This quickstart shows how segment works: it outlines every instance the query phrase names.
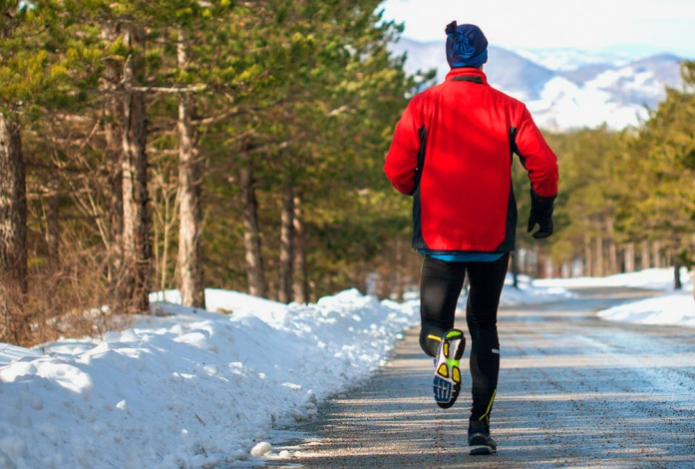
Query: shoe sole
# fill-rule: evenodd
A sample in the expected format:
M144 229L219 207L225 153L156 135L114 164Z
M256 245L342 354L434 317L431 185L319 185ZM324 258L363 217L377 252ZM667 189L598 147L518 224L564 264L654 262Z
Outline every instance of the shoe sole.
M480 455L489 455L496 452L496 448L490 447L492 446L483 445L479 445L477 446L472 446L469 455L477 456Z
M433 389L435 401L440 408L446 409L451 407L455 402L460 392L461 386L461 374L459 366L459 362L463 354L465 347L465 338L462 332L453 328L445 334L439 350L433 383Z

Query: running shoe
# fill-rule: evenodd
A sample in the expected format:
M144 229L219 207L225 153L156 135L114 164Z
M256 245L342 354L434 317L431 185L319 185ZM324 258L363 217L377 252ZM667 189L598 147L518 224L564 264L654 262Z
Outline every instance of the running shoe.
M486 422L480 421L482 422L471 422L468 431L468 443L470 447L469 455L489 455L496 452L497 446L495 442L490 435L490 430L489 426Z
M445 409L451 407L455 402L459 394L461 387L461 375L459 363L465 348L465 338L462 331L455 329L447 331L440 339L440 343L437 357L435 361L435 369L433 381L433 389L435 400L438 406ZM430 335L430 338L437 339L436 337Z

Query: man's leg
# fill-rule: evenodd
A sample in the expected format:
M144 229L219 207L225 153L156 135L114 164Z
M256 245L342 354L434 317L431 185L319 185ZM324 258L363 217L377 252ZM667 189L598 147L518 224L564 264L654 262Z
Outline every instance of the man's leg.
M492 262L476 262L467 264L470 286L466 314L467 322L471 338L470 368L472 379L472 405L471 422L481 421L489 426L489 418L496 392L499 370L499 341L497 329L497 311L507 269L509 253L505 253L499 260Z
M421 307L421 323L420 344L425 353L433 357L437 356L438 348L443 334L453 328L456 306L462 287L465 275L465 263L447 262L425 256L423 262L420 293Z

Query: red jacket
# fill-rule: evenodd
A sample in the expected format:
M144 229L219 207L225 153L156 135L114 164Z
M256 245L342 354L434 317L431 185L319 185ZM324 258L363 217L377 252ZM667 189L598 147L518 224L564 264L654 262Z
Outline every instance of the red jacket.
M514 151L519 155L531 182L532 190L542 197L554 197L557 192L558 171L556 157L537 128L524 104L489 86L485 75L481 70L473 68L455 68L448 73L445 82L416 95L409 103L396 128L384 167L387 177L398 191L414 196L413 215L413 248L439 251L506 252L514 249L517 214L511 179L511 169Z

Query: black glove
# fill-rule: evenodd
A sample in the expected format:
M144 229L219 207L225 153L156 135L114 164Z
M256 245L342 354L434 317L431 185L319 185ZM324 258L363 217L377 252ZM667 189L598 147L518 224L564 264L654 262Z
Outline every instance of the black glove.
M538 239L546 238L552 235L554 226L553 223L552 218L555 196L545 197L538 195L531 187L531 209L528 222L527 232L531 232L536 224L540 225L538 231L532 234L533 238Z

